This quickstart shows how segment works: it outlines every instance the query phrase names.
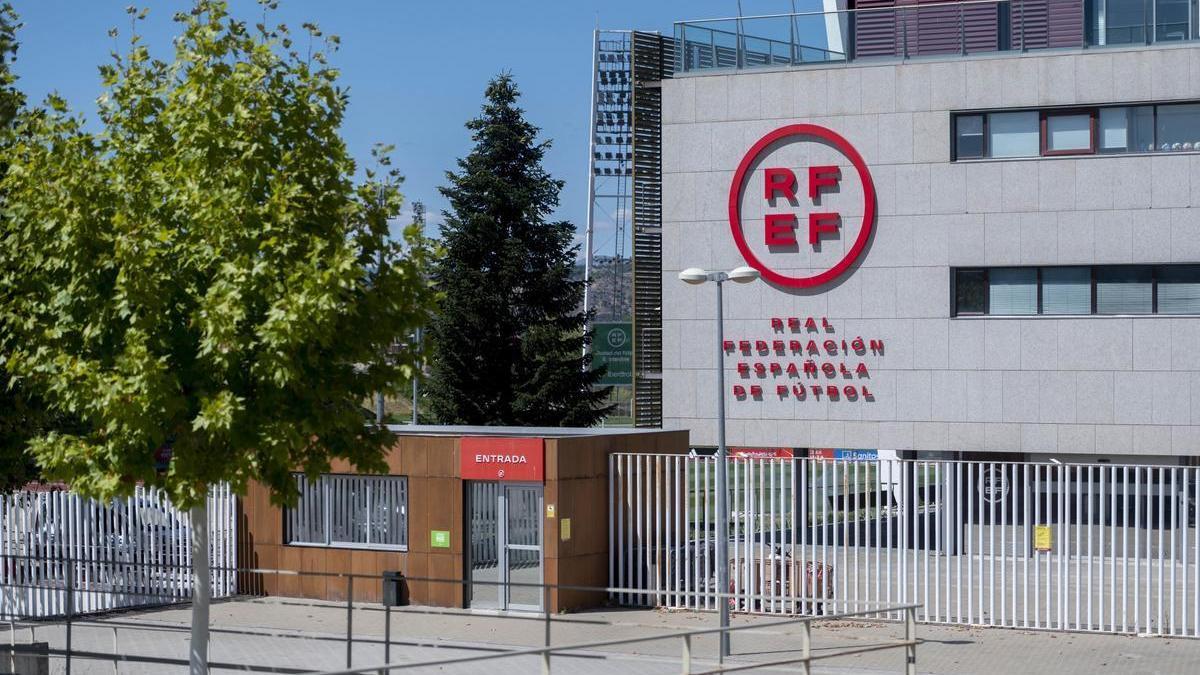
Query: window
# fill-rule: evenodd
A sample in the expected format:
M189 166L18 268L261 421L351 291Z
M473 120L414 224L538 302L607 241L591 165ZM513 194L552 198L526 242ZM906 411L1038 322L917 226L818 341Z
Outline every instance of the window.
M295 474L300 496L297 505L285 511L286 539L287 544L407 550L407 477L389 476L323 475L313 484L303 474Z
M990 157L1029 157L1038 155L1040 141L1038 111L1024 111L1020 112L992 113L988 115L988 148Z
M1175 151L1200 149L1200 104L1184 104L1180 105L1165 105L1157 107L1156 143L1159 151Z
M957 158L981 158L985 156L984 137L984 115L963 115L956 118L956 144Z
M1096 313L1101 314L1147 314L1153 311L1153 297L1151 268L1142 266L1128 266L1124 267L1101 267L1096 269Z
M1156 270L1157 286L1157 312L1164 314L1200 314L1200 265L1163 266Z
M1093 108L1056 108L1039 111L997 111L956 115L954 119L954 159L1015 158L1065 154L1175 152L1200 152L1200 102L1171 104Z
M957 269L953 271L953 316L983 315L1007 316L1046 315L1050 316L1163 314L1168 315L1200 315L1200 263L1156 266L1139 265L1083 266Z
M1155 24L1155 41L1167 41L1184 40L1189 38L1189 0L1155 0L1154 20Z
M1093 152L1092 131L1092 112L1079 113L1048 113L1045 118L1044 154L1076 154Z
M1042 313L1056 315L1091 314L1091 272L1089 267L1053 267L1042 269Z
M988 313L992 315L1029 315L1037 313L1037 268L1014 268L1012 269L997 269L989 270Z
M985 270L957 270L955 276L955 302L956 314L963 315L981 315L987 313L987 278Z
M1146 39L1147 6L1144 0L1108 0L1105 4L1105 18L1106 27L1105 32L1106 44L1121 44L1144 43Z

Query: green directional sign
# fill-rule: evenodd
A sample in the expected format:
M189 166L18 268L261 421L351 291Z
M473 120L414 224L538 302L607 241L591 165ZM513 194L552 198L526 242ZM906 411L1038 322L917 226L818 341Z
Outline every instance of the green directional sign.
M600 385L632 385L633 335L631 322L594 323L594 333L592 345L593 361L595 365L607 365L607 371Z

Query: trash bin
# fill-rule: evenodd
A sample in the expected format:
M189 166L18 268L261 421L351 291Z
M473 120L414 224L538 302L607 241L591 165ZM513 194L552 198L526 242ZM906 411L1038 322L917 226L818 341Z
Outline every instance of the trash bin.
M409 595L406 581L403 573L396 571L384 571L382 575L382 583L383 587L382 600L382 604L387 607L398 606L407 606L409 603Z

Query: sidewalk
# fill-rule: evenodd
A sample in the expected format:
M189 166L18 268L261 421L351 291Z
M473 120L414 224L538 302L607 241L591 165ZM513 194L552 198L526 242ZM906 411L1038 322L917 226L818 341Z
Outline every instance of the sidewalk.
M1183 673L1196 672L1200 659L1200 640L1190 640L918 625L917 669L922 673L996 675L1045 672L1060 675ZM220 602L212 607L212 662L222 664L250 664L283 672L308 672L346 667L346 606L275 597ZM392 661L410 663L500 652L515 648L543 646L544 624L540 617L489 616L435 608L409 607L392 610ZM190 611L188 607L112 615L73 628L73 648L112 653L115 631L119 654L185 659ZM716 615L655 610L612 610L554 616L551 643L560 645L669 633L715 626ZM554 672L590 674L679 673L680 638L588 650L553 658ZM902 638L901 623L819 622L813 628L814 655L858 648ZM764 663L799 656L799 625L747 630L733 636L734 663ZM354 666L383 663L384 614L379 606L359 606L353 611ZM822 660L814 672L847 675L903 672L902 648ZM511 658L396 672L497 675L501 673L541 672L537 657ZM707 636L693 640L693 668L715 667L716 638ZM184 673L182 666L126 662L119 664L119 673ZM36 639L61 649L66 635L61 623L36 626ZM114 673L113 661L74 660L72 673ZM763 624L779 618L736 616L733 625ZM799 672L795 665L757 669L752 672ZM28 642L28 628L17 630L16 642ZM9 643L8 626L0 626L0 642ZM55 659L50 672L63 672L62 659ZM218 667L213 672L232 672Z

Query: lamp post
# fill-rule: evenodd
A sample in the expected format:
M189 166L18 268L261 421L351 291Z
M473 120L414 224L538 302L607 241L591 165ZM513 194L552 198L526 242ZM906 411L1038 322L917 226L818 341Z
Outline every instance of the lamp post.
M711 272L696 268L688 268L679 273L679 279L689 284L696 285L711 281L716 283L717 334L716 338L717 404L717 465L716 469L717 515L717 585L719 594L728 592L729 586L728 523L727 454L725 428L723 343L723 283L727 281L744 284L759 278L759 272L753 268L742 266L728 272ZM720 627L725 628L729 627L729 603L727 598L719 598ZM719 664L729 653L729 634L723 630L719 638Z

